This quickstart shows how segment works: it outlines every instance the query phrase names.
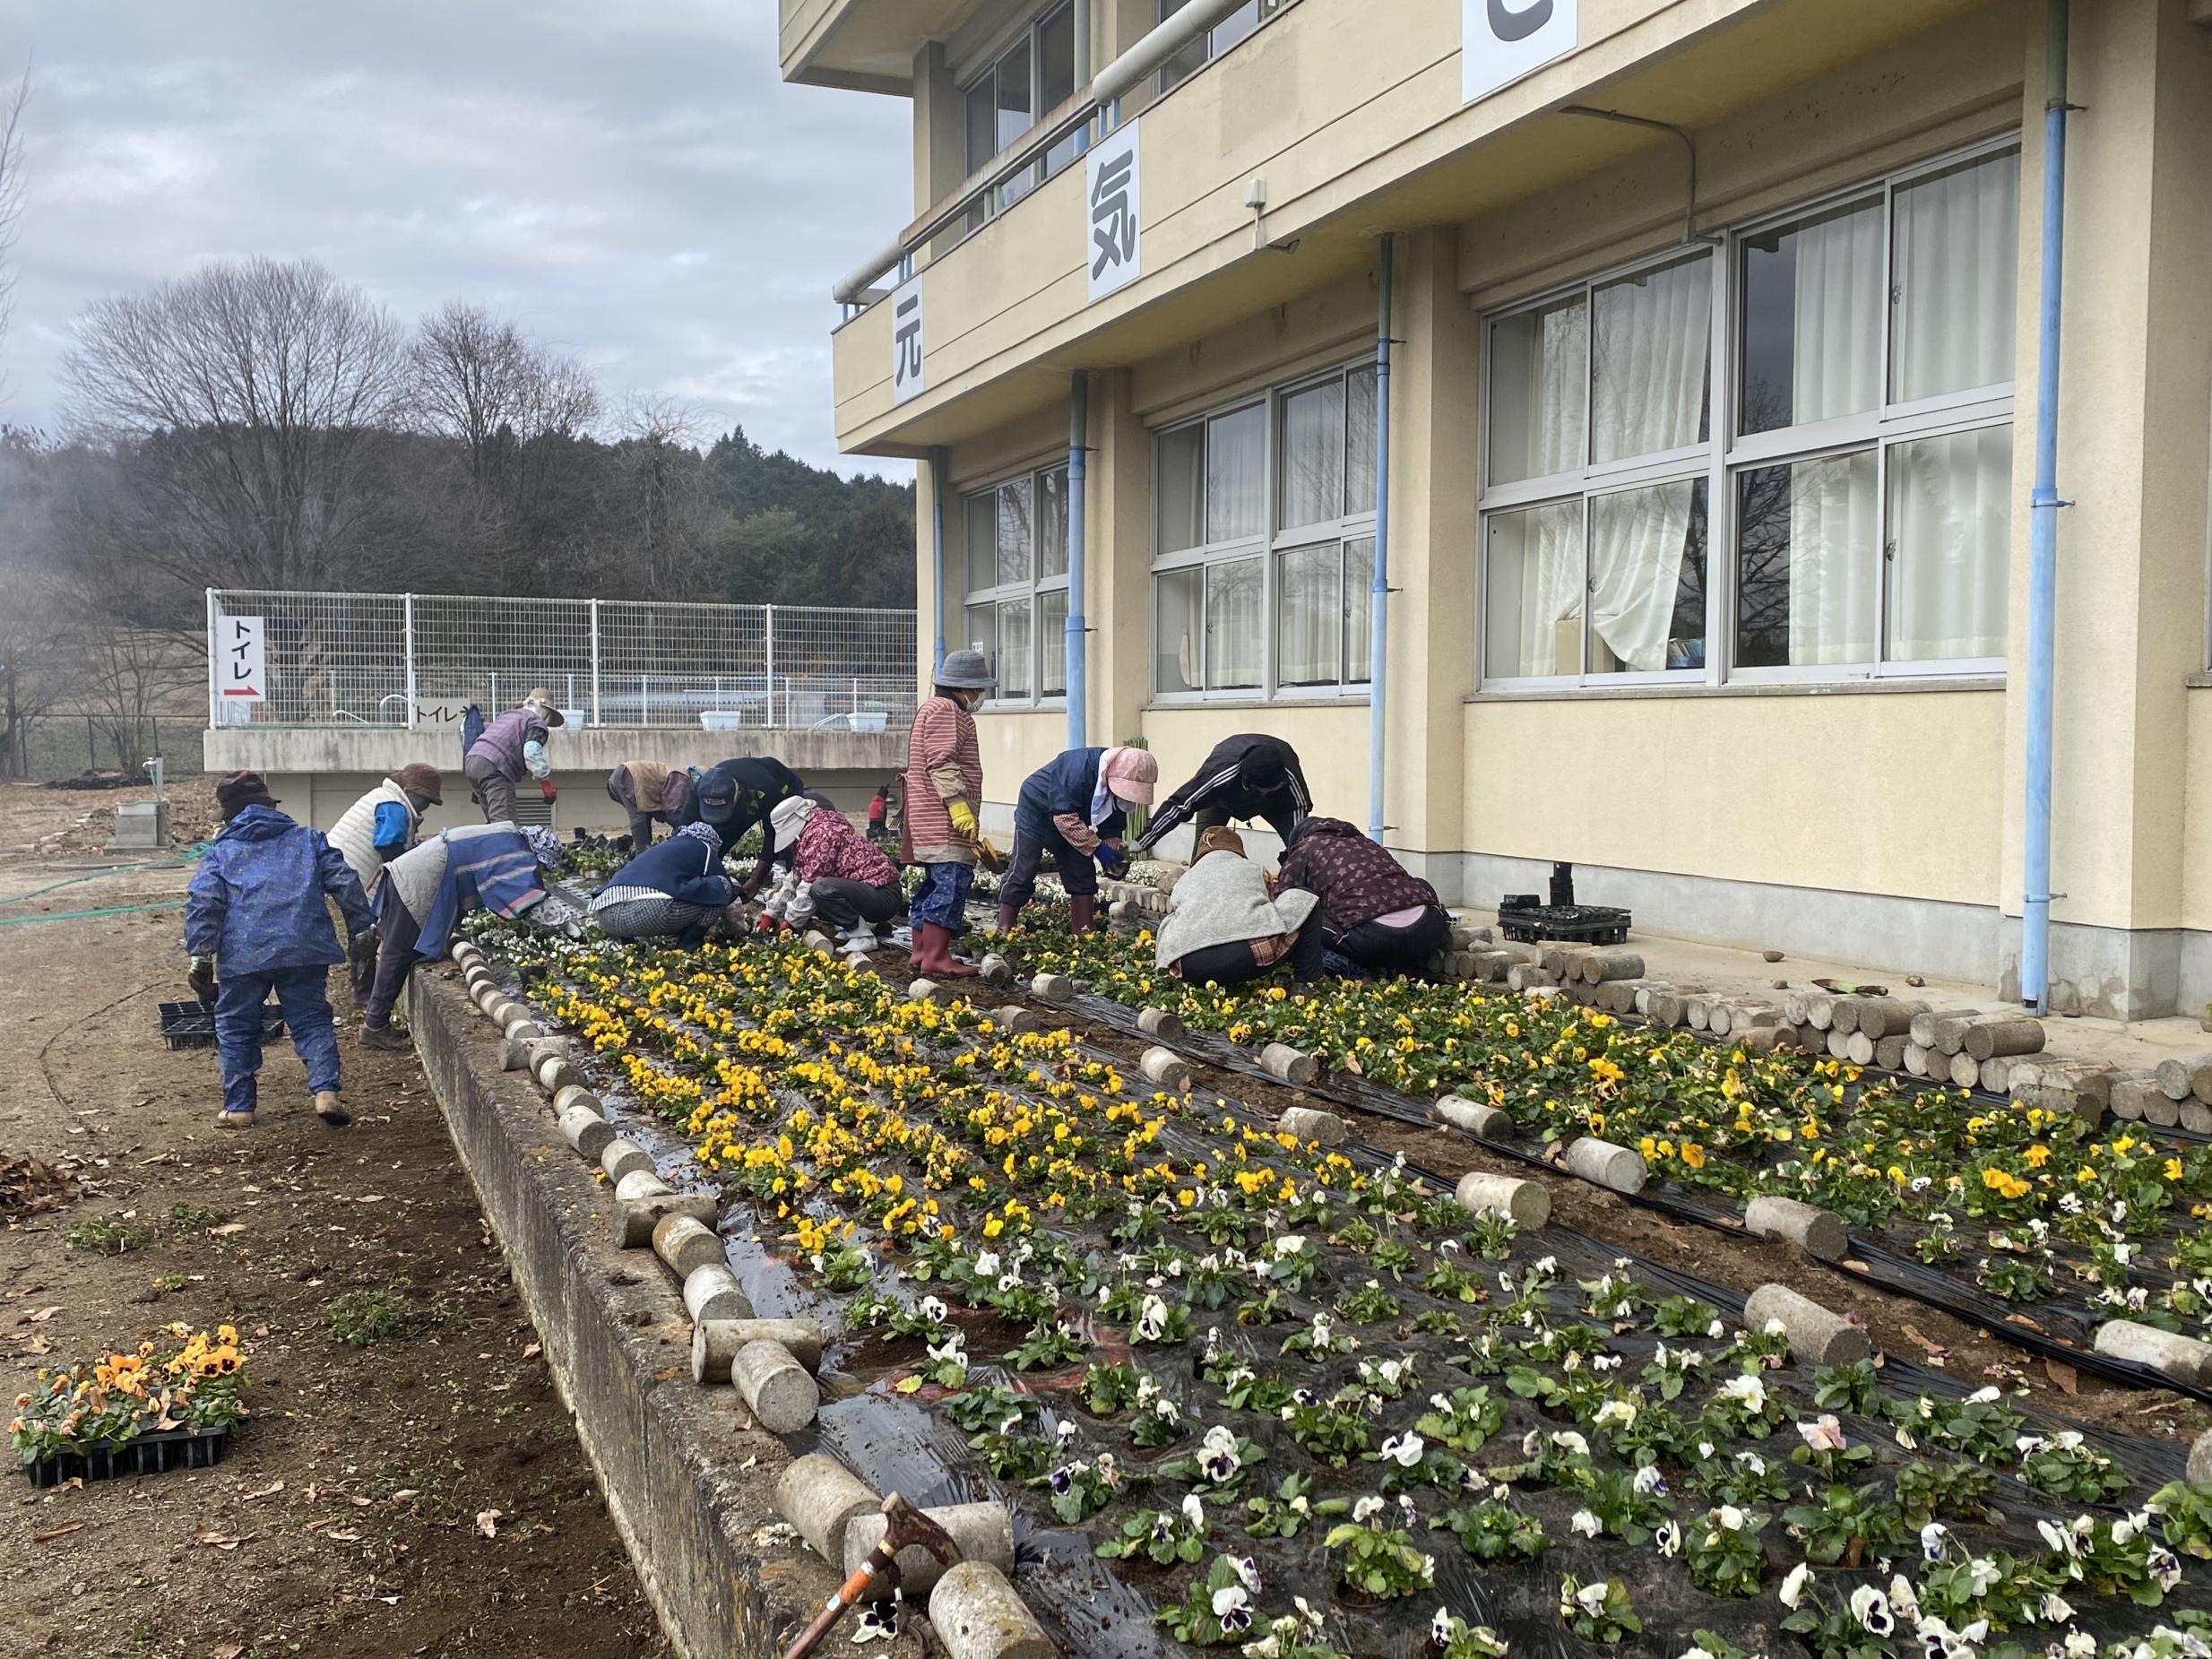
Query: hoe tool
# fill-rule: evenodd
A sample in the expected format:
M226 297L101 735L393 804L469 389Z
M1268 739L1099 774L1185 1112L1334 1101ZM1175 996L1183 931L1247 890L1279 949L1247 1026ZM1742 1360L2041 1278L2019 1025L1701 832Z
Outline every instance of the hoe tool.
M943 1528L894 1491L884 1499L881 1510L886 1523L885 1535L806 1629L785 1652L782 1659L805 1659L879 1578L897 1586L900 1577L895 1557L907 1547L923 1548L947 1568L961 1562L959 1548Z

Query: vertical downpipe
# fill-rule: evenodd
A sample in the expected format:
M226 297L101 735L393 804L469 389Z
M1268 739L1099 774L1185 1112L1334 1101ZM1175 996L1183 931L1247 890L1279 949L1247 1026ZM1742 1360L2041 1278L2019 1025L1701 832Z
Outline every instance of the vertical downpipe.
M2026 702L2026 799L2020 1000L2039 1014L2048 1010L2056 560L2057 557L2057 460L2069 42L2069 0L2049 0L2041 234L2041 269L2035 463L2032 494Z
M1075 0L1073 21L1074 48L1073 83L1078 92L1084 91L1093 77L1092 0ZM1077 156L1084 155L1091 146L1093 121L1087 119L1075 135L1075 150Z
M1087 747L1087 634L1084 616L1088 385L1087 371L1076 370L1072 384L1067 539L1068 602L1065 628L1065 658L1067 747L1077 748Z
M1390 397L1392 362L1394 238L1387 233L1381 238L1376 404L1376 513L1370 602L1370 700L1369 834L1379 845L1385 838L1385 762L1387 679L1388 511L1390 487Z
M932 673L942 668L946 651L944 610L945 585L945 498L949 475L949 456L947 449L940 446L931 450L933 564L931 602L934 627Z
M207 637L207 664L208 723L211 730L220 724L219 683L219 663L220 646L218 637L218 603L215 590L212 587L205 589L205 606Z

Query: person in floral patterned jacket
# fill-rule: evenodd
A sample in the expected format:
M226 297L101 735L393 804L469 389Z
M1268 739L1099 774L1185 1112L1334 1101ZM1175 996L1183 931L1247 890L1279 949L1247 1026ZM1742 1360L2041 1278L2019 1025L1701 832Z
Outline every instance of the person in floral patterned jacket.
M841 929L840 945L850 953L875 949L905 902L894 860L856 831L842 814L806 795L778 803L770 815L774 849L779 855L788 852L799 888L785 920L795 928L814 918Z
M1387 851L1344 820L1310 817L1294 828L1276 883L1277 891L1303 890L1319 897L1324 934L1329 948L1371 973L1418 975L1449 940L1450 920L1430 884L1410 874Z

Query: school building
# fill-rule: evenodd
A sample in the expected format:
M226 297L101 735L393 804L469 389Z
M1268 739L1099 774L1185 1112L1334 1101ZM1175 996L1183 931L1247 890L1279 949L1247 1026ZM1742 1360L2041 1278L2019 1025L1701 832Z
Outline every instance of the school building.
M2212 475L2212 0L781 0L784 77L912 101L915 220L855 234L882 246L836 288L834 419L845 451L920 461L920 652L980 644L999 676L981 718L988 796L1002 825L1024 776L1072 741L1145 740L1177 782L1225 734L1266 730L1296 743L1324 811L1382 833L1449 901L1489 904L1573 860L1583 898L1630 905L1648 930L1845 956L2131 1018L2202 1008L2212 997L2212 680L2208 665L2208 478ZM2055 442L2054 489L2036 502L2039 437Z

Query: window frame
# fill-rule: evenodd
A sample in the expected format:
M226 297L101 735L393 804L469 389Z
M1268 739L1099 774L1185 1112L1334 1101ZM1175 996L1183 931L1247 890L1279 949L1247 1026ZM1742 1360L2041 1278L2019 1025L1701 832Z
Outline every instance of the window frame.
M1165 423L1152 431L1151 556L1148 570L1152 649L1149 674L1151 701L1165 707L1284 701L1365 703L1370 696L1371 678L1349 679L1352 654L1348 633L1339 638L1339 678L1334 683L1283 685L1279 626L1284 556L1321 547L1336 549L1340 599L1352 543L1369 541L1370 571L1377 516L1373 507L1288 528L1283 526L1283 414L1289 399L1333 382L1343 389L1338 431L1346 454L1342 490L1352 485L1349 383L1354 376L1377 371L1374 356L1362 354ZM1175 434L1208 429L1216 419L1257 409L1262 411L1261 522L1257 532L1214 541L1209 522L1206 540L1190 548L1162 551L1162 446ZM1259 561L1261 575L1258 685L1209 689L1212 663L1203 656L1196 665L1196 688L1170 688L1161 685L1162 575L1199 571L1196 634L1203 645L1207 635L1211 568L1249 559ZM1202 445L1198 468L1199 488L1204 490L1207 452Z
M1196 63L1178 72L1174 58L1162 65L1149 80L1154 99L1163 97L1196 77L1223 55L1251 38L1296 4L1296 0L1246 0L1256 8L1251 28L1224 45L1217 45L1215 38L1229 18L1208 27L1202 37L1204 52ZM1182 0L1171 12L1168 0L1154 0L1154 27L1158 27L1191 1ZM1190 50L1188 44L1175 57L1179 58Z
M1700 238L1711 264L1707 440L1698 445L1623 462L1589 462L1594 376L1585 367L1582 467L1500 485L1491 482L1493 332L1499 322L1583 296L1586 330L1594 331L1594 295L1600 287L1689 257L1691 245L1676 245L1482 314L1474 683L1481 691L1603 690L1640 685L1853 685L1888 679L1924 680L2002 677L2006 657L1920 659L1887 656L1896 550L1890 497L1890 452L1899 445L2017 424L2018 374L2007 382L1900 402L1889 401L1901 289L1897 271L1897 197L1917 180L2006 153L2020 155L2023 136L2014 130L1862 179ZM1853 202L1875 201L1882 212L1883 315L1879 404L1867 412L1741 436L1742 334L1747 298L1741 263L1748 240ZM1744 472L1871 450L1875 455L1874 500L1881 537L1876 549L1872 658L1863 662L1746 667L1738 664L1739 481ZM1589 670L1590 501L1618 490L1699 479L1707 480L1706 645L1704 668L1599 673ZM1578 499L1584 504L1584 643L1581 669L1575 674L1529 676L1491 673L1488 656L1491 524L1500 513Z
M997 109L996 77L1000 65L1019 42L1026 42L1032 129L1050 112L1043 105L1044 36L1048 28L1065 14L1071 30L1075 23L1076 0L1050 0L1025 22L998 40L972 74L956 83L964 177L972 178L1014 145L1015 141L998 142L989 155L980 159L970 153L969 100L986 82L994 83L993 106ZM1081 151L1072 137L1061 143L1015 177L1001 184L967 211L963 236L972 235L1078 160Z
M1063 459L1021 469L960 490L963 644L968 644L967 613L988 604L993 610L991 640L986 654L998 686L995 686L981 706L984 712L1011 713L1066 706L1066 688L1048 693L1042 688L1045 638L1042 622L1045 597L1053 594L1067 595L1071 587L1066 560L1066 521L1061 519L1062 566L1056 575L1041 574L1041 506L1046 497L1045 480L1056 475L1060 478L1059 502L1064 514L1068 499L1068 462ZM999 495L1009 487L1027 484L1030 497L1028 575L1020 580L972 587L970 518L978 503L989 499L995 520ZM1002 633L999 614L1006 606L1026 603L1029 614L1029 691L1010 696L1004 693Z

